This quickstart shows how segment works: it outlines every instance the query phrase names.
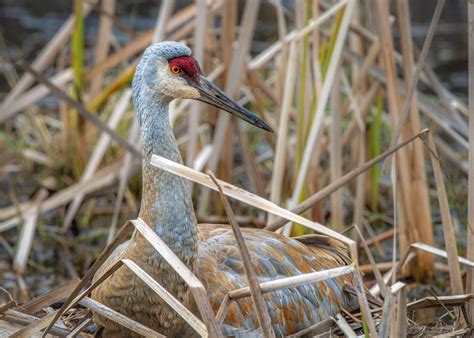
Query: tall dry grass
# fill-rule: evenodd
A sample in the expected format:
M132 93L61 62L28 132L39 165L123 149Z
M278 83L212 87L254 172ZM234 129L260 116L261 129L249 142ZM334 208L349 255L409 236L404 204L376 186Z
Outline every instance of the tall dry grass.
M188 169L155 159L155 164L190 179L198 219L226 222L225 211L234 224L264 228L291 236L317 231L338 238L350 247L353 265L350 269L305 277L304 283L331 277L336 273L353 273L358 283L355 288L363 313L339 317L334 321L343 332L352 333L347 321L361 324L367 335L402 336L408 331L407 315L421 308L434 306L429 297L414 304L407 301L408 278L427 284L435 282L434 276L447 275L449 296L435 297L437 306L465 307L471 296L453 296L473 292L472 266L474 254L469 224L474 222L472 171L473 146L468 136L474 133L468 122L473 110L444 86L426 61L445 1L439 0L422 46L414 44L408 0L399 0L391 7L389 1L327 0L297 1L293 9L284 8L282 2L200 0L180 9L175 1L162 1L154 28L138 33L126 27L116 15L116 0L103 0L100 4L75 0L73 13L30 65L9 60L5 51L0 54L11 90L3 96L0 111L0 146L16 154L0 163L0 177L15 177L18 164L29 175L39 177L27 189L33 192L29 200L17 198L15 190L3 191L8 204L0 209L0 244L8 249L22 302L30 299L32 289L23 280L38 265L33 254L52 241L68 255L85 247L106 247L103 258L132 227L131 222L116 233L117 223L136 216L139 205L140 146L129 86L140 54L150 43L170 39L188 43L206 74L229 94L267 121L277 132L271 135L254 129L213 108L196 102L178 101L171 107L171 120ZM92 311L108 313L80 292L94 274L85 263L79 267L68 262L66 278L86 274L82 281L67 289L69 297L62 310L46 317L23 319L20 334L30 334L46 328L63 332L56 320L78 302ZM203 287L188 274L184 278L195 286L194 296L202 300L201 320L186 312L132 262L120 261L125 264L170 302L201 335L216 333L233 296L228 296L216 317L210 312ZM462 181L469 197L467 222L460 227L468 246L463 248L453 220L450 176ZM367 261L365 284L378 283L372 294L381 294L385 302L375 310L368 307L358 261ZM270 14L274 20L275 31L258 53L254 52L262 19ZM96 41L85 41L84 27L90 14L100 15ZM12 302L0 306L7 323L23 316ZM247 204L233 204L235 215L220 206L215 184L223 195ZM77 320L61 317L79 333L90 321L90 311ZM112 44L116 28L129 32L129 40L119 47ZM442 239L434 238L434 219L440 213ZM458 311L456 330L468 329L463 311ZM140 220L134 220L133 227L157 241ZM290 279L279 286L260 284L260 291L295 285ZM53 108L43 108L43 100L51 95L59 100ZM439 334L452 328L440 319L435 322ZM42 220L51 212L58 223L46 227ZM128 327L136 324L114 313L109 315ZM217 181L198 172L208 168L223 181ZM256 284L245 295L262 300ZM45 306L66 296L51 293ZM224 181L243 188L254 195L230 189ZM88 236L77 245L76 227ZM259 310L262 327L268 327L268 317ZM140 325L136 333L158 335ZM470 318L474 318L474 304L471 300L469 308ZM419 84L431 90L434 96L420 90ZM85 260L90 263L99 250ZM379 265L389 272L382 276ZM395 26L399 33L399 42L394 35ZM473 7L468 5L471 22ZM469 79L474 79L470 65ZM17 80L15 70L22 74Z

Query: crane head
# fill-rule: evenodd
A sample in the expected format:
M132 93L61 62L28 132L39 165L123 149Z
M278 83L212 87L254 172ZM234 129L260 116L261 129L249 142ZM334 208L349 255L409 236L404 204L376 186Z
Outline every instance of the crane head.
M251 124L267 131L273 132L272 128L261 119L238 103L203 76L198 62L191 54L191 50L181 43L169 41L157 43L147 48L138 66L134 80L134 88L138 87L137 83L143 83L163 100L170 101L177 98L182 98L198 100L224 110L239 118L240 118Z

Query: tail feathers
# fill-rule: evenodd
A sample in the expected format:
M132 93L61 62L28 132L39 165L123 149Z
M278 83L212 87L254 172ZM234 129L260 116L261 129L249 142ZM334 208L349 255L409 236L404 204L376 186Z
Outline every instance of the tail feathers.
M320 254L320 250L323 249L328 251L341 260L341 264L348 265L352 263L346 245L340 241L328 236L315 234L310 234L291 238L296 240L305 245L316 254Z

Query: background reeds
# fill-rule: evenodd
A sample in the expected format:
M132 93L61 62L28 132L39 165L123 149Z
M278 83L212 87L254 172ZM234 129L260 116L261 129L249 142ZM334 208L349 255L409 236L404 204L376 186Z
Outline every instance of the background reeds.
M459 62L470 83L459 91L446 80L446 72L432 64L441 53L437 44L445 38L446 12L460 7L473 21L474 9L471 2L434 0L424 8L426 25L418 27L412 19L420 6L407 0L360 0L242 1L230 0L164 1L153 7L153 18L140 25L133 24L126 9L142 7L117 0L87 1L73 0L67 9L70 15L40 48L23 52L9 34L8 22L0 31L0 286L6 300L0 299L0 331L27 337L49 326L51 335L83 334L91 329L91 311L103 313L129 327L137 324L87 298L87 284L102 261L134 226L153 243L160 242L141 220L135 220L140 206L140 140L129 87L139 56L150 43L168 39L182 41L189 45L206 75L229 94L267 121L277 133L263 133L206 104L184 101L173 102L170 116L187 168L156 157L153 164L189 179L198 221L228 223L226 214L233 225L262 228L292 236L318 232L340 239L349 246L353 265L334 272L330 270L298 279L260 284L261 292L351 273L358 284L350 292L358 294L362 313L345 313L310 330L323 333L338 327L341 332L390 336L468 332L474 319L473 236L470 228L474 221L473 124L469 124L474 100L473 65ZM194 286L194 296L201 300L201 321L185 309L135 263L124 259L119 264L131 269L182 314L200 335L214 334L228 308L239 292L261 301L256 284L227 296L217 316L211 312L203 286L190 272L182 278ZM469 42L469 55L472 60L474 44L467 22L459 21L454 30ZM160 336L146 327L137 326L135 332ZM260 307L262 326L268 327L264 307ZM202 173L209 168L219 180ZM362 290L370 289L376 304ZM15 8L8 2L0 8ZM232 210L224 195L231 197Z

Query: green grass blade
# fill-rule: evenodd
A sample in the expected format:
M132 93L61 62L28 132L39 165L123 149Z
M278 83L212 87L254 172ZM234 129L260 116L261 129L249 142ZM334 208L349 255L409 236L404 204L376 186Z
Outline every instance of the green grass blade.
M380 153L381 145L381 140L383 105L383 95L379 94L377 97L377 103L376 108L373 112L372 122L370 126L370 152L371 158L375 157ZM380 164L376 164L371 170L370 177L371 203L371 208L372 212L377 212L378 204L378 195L379 189L378 189L381 172L381 168Z

